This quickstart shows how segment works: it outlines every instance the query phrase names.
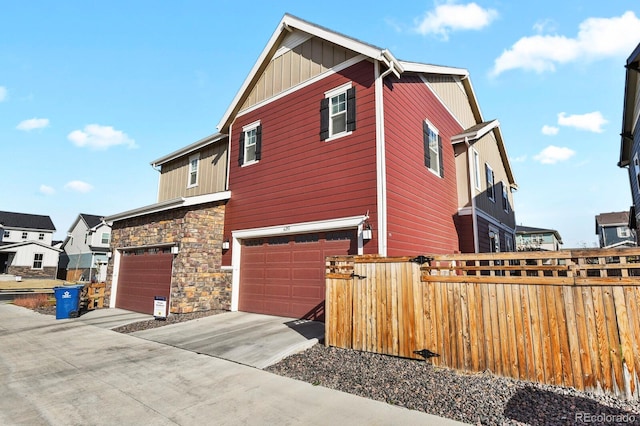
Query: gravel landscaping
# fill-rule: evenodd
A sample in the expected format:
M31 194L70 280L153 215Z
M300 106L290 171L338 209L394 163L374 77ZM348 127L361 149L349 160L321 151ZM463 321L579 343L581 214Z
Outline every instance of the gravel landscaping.
M306 351L292 356L266 369L272 373L307 382L315 386L323 386L395 405L477 425L563 425L606 424L610 425L629 424L640 425L640 403L626 401L610 396L578 391L574 389L532 383L496 376L490 373L468 373L435 366L428 362L329 347L318 344ZM210 311L187 314L171 315L165 321L151 320L130 324L114 330L124 333L158 327L220 313L225 311ZM55 309L37 309L43 314L55 314Z

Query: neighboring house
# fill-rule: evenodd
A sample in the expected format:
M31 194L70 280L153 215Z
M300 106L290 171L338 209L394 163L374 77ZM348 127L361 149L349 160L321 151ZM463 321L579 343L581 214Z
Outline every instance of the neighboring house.
M638 45L628 59L625 66L626 70L624 98L620 153L619 167L625 167L628 169L630 189L631 189L632 203L629 214L630 218L630 227L638 234L640 222L640 131L639 127L640 109L640 43Z
M286 14L218 125L220 132L152 162L160 170L159 203L105 218L113 225L114 262L110 301L119 307L128 302L122 297L123 261L173 247L177 254L164 273L169 278L163 287L171 300L171 312L206 308L212 283L226 308L294 317L323 318L325 256L347 254L410 255L437 253L505 251L514 250L515 226L512 191L516 186L497 120L483 119L467 70L398 60L389 52ZM183 250L189 250L189 258L181 259ZM151 306L149 293L143 306Z
M557 230L522 226L516 226L516 247L517 251L556 251L560 250L563 243L560 235Z
M94 281L101 282L106 280L108 255L110 251L111 227L102 220L102 216L80 213L68 230L67 237L61 247L64 252L60 257L59 274L64 273L63 279L70 281Z
M621 212L601 213L595 217L595 233L598 235L600 248L608 248L630 246L636 246L636 232L629 227L629 212L625 211Z
M0 274L20 277L25 279L35 278L56 279L58 260L61 250L52 246L52 240L55 227L49 216L12 212L0 211L0 222L2 230L2 236L0 244Z

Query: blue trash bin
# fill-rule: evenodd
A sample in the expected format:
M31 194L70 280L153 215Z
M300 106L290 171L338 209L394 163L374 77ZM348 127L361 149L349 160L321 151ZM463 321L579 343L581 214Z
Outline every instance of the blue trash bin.
M65 319L78 317L79 313L80 296L83 285L75 285L71 286L55 287L54 288L56 303L56 319Z

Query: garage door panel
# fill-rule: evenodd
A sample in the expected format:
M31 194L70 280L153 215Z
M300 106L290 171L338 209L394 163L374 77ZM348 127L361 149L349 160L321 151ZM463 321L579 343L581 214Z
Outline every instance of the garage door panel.
M290 287L287 285L267 285L263 288L265 288L265 296L290 296Z
M289 264L291 261L291 253L288 251L278 251L274 252L266 253L265 260L268 263L282 263Z
M155 296L161 296L169 300L170 292L173 257L172 253L164 253L151 249L145 249L142 253L134 254L125 252L121 257L116 298L116 307L129 310L151 314L153 313Z
M272 267L274 268L270 268L266 269L265 274L265 278L270 279L276 279L289 280L291 277L291 271L292 270L279 267Z
M294 286L292 289L292 296L295 298L299 298L316 299L320 298L324 299L324 295L319 287L307 286Z
M357 254L357 245L354 231L342 231L338 234L326 234L320 233L290 236L283 236L259 240L250 240L248 245L243 244L241 256L240 273L239 309L244 311L291 317L323 320L325 291L325 256ZM330 236L328 241L324 235Z

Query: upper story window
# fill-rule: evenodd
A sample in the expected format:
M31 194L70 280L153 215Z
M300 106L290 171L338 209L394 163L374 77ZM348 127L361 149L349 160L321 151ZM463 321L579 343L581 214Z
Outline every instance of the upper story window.
M199 154L196 154L189 157L188 180L187 188L198 186L198 177L200 158Z
M262 129L260 121L258 121L245 126L244 126L240 135L239 152L239 164L240 166L252 164L259 161L261 157Z
M110 240L109 242L110 237L109 233L102 233L101 239L101 243L104 244L109 244Z
M631 232L629 228L625 226L621 226L623 227L617 227L617 236L620 238L628 238L631 236Z
M480 162L479 155L478 151L472 148L471 150L472 156L474 176L474 183L477 190L481 190L481 179Z
M503 208L506 213L510 212L509 200L508 195L508 187L505 182L501 182L502 190L502 200Z
M321 140L330 140L337 137L346 136L356 129L356 114L355 89L350 82L344 85L324 93L325 97L321 102L320 113L321 111L321 123L320 136Z
M494 173L491 167L487 164L485 164L486 175L487 195L490 200L495 202L494 176Z
M43 239L44 241L45 235L44 233L43 233L39 233L38 238L38 239L42 241Z
M436 128L427 121L425 120L423 124L424 163L433 172L439 176L443 177L444 173L443 167L442 144L441 138Z
M26 240L28 237L28 233L26 232L22 232L21 238L24 240Z

